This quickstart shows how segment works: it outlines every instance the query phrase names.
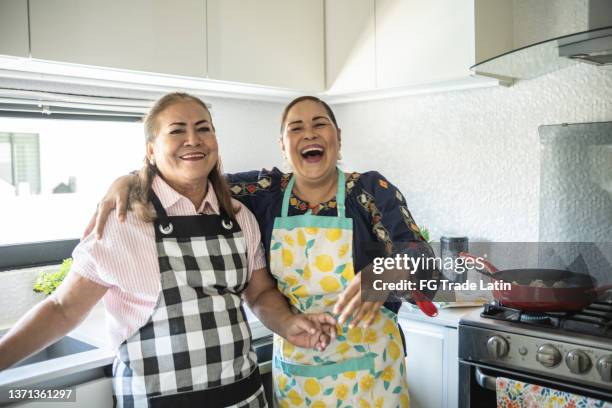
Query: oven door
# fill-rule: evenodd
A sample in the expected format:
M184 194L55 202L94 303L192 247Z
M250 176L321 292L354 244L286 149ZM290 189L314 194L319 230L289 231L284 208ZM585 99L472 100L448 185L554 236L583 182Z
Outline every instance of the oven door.
M612 404L612 389L598 389L591 387L565 383L551 378L547 378L539 375L535 376L510 370L460 360L459 367L459 408L465 408L484 407L489 408L497 406L497 399L496 381L498 377L502 377L544 387L567 392L580 396L588 397L600 401L604 401ZM603 406L608 407L605 403Z

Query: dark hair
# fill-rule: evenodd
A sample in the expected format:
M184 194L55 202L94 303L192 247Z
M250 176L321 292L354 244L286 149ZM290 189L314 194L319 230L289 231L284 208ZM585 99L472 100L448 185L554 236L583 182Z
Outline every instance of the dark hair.
M138 217L147 222L153 221L156 217L155 213L149 205L150 194L153 180L158 171L156 166L150 163L148 159L145 157L143 166L139 172L139 178L138 185L131 190L130 199L130 207L136 212ZM157 117L162 112L169 107L177 103L184 102L191 102L200 106L206 110L211 117L211 123L213 130L212 117L205 103L197 97L186 93L174 92L165 95L155 102L144 119L144 126L146 141L151 142L157 137L158 129ZM222 174L221 159L219 158L215 166L210 173L208 178L212 185L220 205L231 218L235 218L237 210L232 204L231 193L228 185Z
M315 102L321 104L330 118L336 129L338 129L338 125L334 114L331 108L327 103L320 99L314 96L301 96L291 101L284 109L282 114L280 132L283 133L283 128L289 112L292 107L301 102L307 100Z

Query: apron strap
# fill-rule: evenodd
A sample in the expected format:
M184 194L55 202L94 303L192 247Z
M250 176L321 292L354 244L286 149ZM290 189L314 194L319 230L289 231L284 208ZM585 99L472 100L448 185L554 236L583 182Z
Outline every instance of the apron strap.
M150 200L154 207L157 215L157 222L159 226L160 231L164 234L169 234L173 232L173 226L169 218L158 197L155 192L151 190L150 195ZM227 230L232 230L234 223L234 221L224 209L222 206L219 206L219 210L221 219L221 223L223 227Z
M295 178L296 177L292 176L289 181L284 193L283 198L283 200L281 212L281 217L287 217L288 215L289 202L292 190L295 183Z
M172 233L173 227L168 217L166 212L161 203L158 197L151 188L150 195L150 200L154 207L157 215L157 222L159 226L160 231L165 234Z
M345 173L338 168L338 184L336 197L337 205L337 213L339 218L345 218L345 191L346 187L345 180Z
M345 174L337 167L338 177L338 183L336 196L337 206L337 216L340 218L345 218ZM283 198L281 213L281 217L287 217L288 215L289 202L290 198L295 182L295 178L296 177L292 176L289 181L284 193Z

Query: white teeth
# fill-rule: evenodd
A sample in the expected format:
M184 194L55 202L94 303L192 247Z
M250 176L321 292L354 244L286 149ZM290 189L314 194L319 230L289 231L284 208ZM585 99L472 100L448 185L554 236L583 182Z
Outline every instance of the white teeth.
M196 153L198 154L189 154L181 156L182 159L201 158L205 157L204 156L203 154Z
M309 147L311 148L307 148L302 151L301 154L304 154L315 151L318 152L323 152L323 149L318 147Z

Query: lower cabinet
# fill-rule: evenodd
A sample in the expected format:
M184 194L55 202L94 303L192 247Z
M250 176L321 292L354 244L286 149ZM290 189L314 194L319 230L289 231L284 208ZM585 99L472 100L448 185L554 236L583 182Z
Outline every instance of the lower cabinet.
M104 377L77 385L76 388L76 402L28 402L10 405L13 407L26 407L30 408L41 407L66 408L109 408L113 407L112 392L112 383L111 378Z
M419 322L404 319L400 319L400 325L404 333L406 341L406 365L410 397L410 408L455 408L458 403L458 344L457 329L438 325Z

